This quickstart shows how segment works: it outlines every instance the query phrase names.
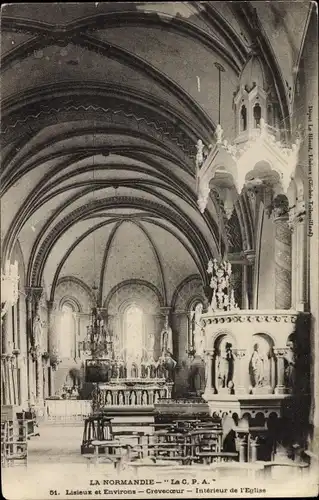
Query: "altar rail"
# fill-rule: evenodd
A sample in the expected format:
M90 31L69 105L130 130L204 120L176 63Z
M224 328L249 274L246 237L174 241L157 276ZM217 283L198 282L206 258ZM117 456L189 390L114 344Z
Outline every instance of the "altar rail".
M72 400L70 399L66 400L62 399L60 400L56 400L46 399L45 402L45 420L49 421L64 422L81 421L89 415L90 415L92 411L91 400Z

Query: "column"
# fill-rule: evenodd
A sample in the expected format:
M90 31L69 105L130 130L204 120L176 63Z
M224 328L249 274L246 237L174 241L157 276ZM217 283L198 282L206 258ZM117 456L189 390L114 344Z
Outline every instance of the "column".
M258 436L250 436L250 462L256 462L257 460L257 449L259 445L258 442Z
M239 462L246 462L247 450L247 440L248 434L246 433L238 433L236 436L236 441L237 449L239 452Z
M245 267L246 269L244 270L246 274L247 284L246 292L248 305L248 309L252 308L255 309L257 308L257 283L258 273L255 273L255 250L246 250L244 253L248 263Z
M210 398L214 393L214 392L212 384L212 373L213 359L214 351L210 352L206 352L205 355L205 372L206 384L205 391L203 397L206 399Z
M277 381L275 389L275 394L285 394L286 392L285 381L285 367L284 363L285 357L288 353L288 349L286 348L275 348L274 351L277 361Z
M234 369L234 374L235 394L242 394L247 392L246 383L246 379L248 367L246 361L246 349L234 349L234 354L236 359Z
M7 322L7 313L6 313L1 320L1 335L2 339L1 348L2 354L4 354L8 352L8 341Z
M248 289L248 273L247 264L243 264L243 270L242 289L242 309L247 310L245 309L249 309Z
M292 255L291 248L291 232L288 223L288 214L277 217L274 217L275 229L275 309L290 309L291 305L291 288L292 282L291 259Z
M48 350L50 358L50 363L52 367L51 374L51 384L54 394L54 374L57 367L60 361L59 354L59 340L57 335L56 320L58 309L58 304L54 301L47 301L48 317Z
M31 399L32 389L31 384L31 380L33 380L31 375L32 371L32 361L30 351L31 346L32 326L32 293L31 288L25 288L26 296L26 337L27 367L27 371L28 385L27 383L28 391L28 402L30 403Z
M43 372L42 359L41 346L37 344L37 340L32 332L33 344L34 349L35 347L36 357L36 400L37 404L43 404ZM39 314L40 306L40 302L43 290L42 288L38 287L34 287L32 290L34 305L34 309L33 322L35 319L37 314Z
M305 311L306 305L306 282L305 255L306 236L305 227L305 221L304 217L296 223L296 229L297 253L297 260L296 264L297 270L297 278L296 282L297 286L296 309L300 311Z
M28 393L29 401L30 402L32 398L32 392L35 392L36 403L42 402L43 390L43 373L41 353L40 347L37 343L33 330L34 326L34 320L39 313L40 301L43 291L42 287L26 287L27 317L27 336L28 358L28 367L29 389ZM33 371L33 363L35 363L35 379L34 383L35 387L31 387L33 384L33 376L30 375Z

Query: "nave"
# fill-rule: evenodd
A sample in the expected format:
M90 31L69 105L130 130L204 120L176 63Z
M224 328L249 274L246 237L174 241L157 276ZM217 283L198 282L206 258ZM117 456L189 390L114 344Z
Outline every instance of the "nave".
M8 475L22 464L29 470L72 464L82 470L129 467L134 471L187 467L190 473L201 468L231 476L260 473L263 478L285 468L297 476L309 473L318 463L318 292L314 278L318 270L318 199L317 13L312 2L250 2L149 2L5 5L2 10L1 161L1 441L3 466Z

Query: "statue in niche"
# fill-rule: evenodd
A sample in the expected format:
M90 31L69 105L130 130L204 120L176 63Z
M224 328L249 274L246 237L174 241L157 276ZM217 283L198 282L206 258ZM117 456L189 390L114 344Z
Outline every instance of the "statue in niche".
M42 341L42 324L41 319L39 313L37 313L34 321L33 328L33 344L35 349L40 349Z
M108 392L107 395L106 402L108 405L112 405L112 397L110 392Z
M254 346L254 351L251 358L250 362L252 382L253 383L253 387L260 387L264 385L265 380L264 357L259 351L259 345L257 342Z
M147 405L148 403L148 399L147 394L144 390L142 397L142 403L143 405Z
M232 343L227 342L224 350L219 358L218 365L218 373L219 387L223 388L227 388L230 383L232 382L234 370L234 356L232 350Z
M120 391L118 395L118 403L120 406L124 405L124 400L123 393Z
M134 391L132 391L131 396L131 405L136 405L136 395Z
M294 347L294 343L290 340L287 344L288 351L285 357L285 386L292 391L294 391L293 390L295 386L295 379L296 373L295 369L296 359Z
M165 320L164 327L161 333L161 352L164 353L168 351L168 352L172 352L173 348L172 337L172 330L169 325L168 320L168 315L166 315Z

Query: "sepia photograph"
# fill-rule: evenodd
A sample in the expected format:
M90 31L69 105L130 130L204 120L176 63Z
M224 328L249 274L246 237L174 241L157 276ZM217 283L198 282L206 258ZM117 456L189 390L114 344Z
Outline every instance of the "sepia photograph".
M1 6L1 184L1 489L5 500L83 500L140 499L317 497L319 490L319 385L318 48L318 5L310 0L282 1L210 1L6 3Z

